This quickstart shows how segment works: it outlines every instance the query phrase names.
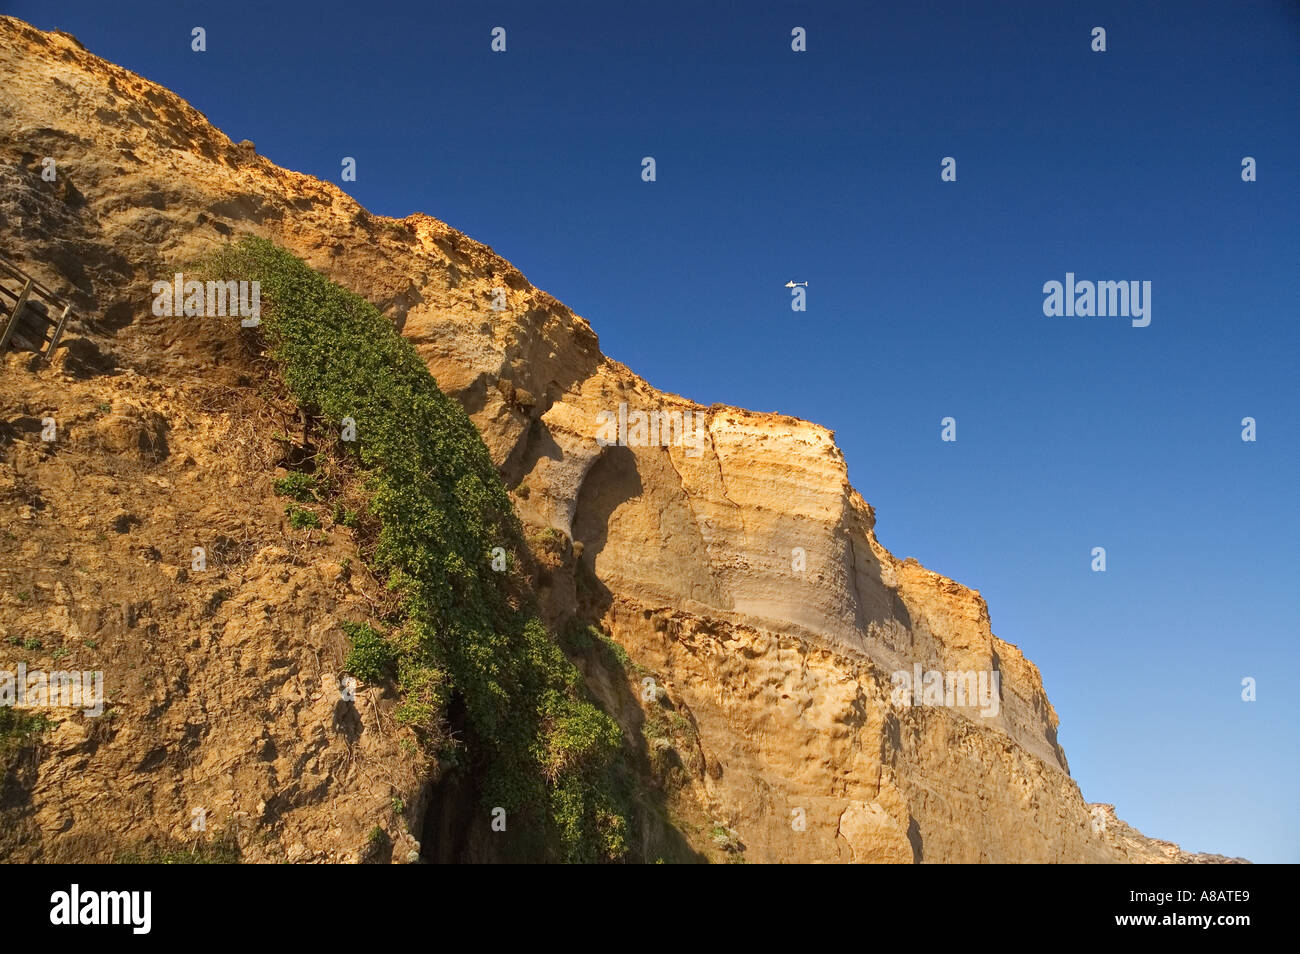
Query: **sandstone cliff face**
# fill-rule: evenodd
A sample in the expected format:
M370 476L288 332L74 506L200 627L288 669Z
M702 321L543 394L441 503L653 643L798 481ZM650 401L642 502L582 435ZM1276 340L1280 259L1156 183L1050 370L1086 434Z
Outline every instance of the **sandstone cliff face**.
M150 287L231 237L251 232L272 239L380 307L416 346L444 390L460 399L483 435L528 526L562 533L564 557L547 577L542 597L552 620L577 612L600 621L637 663L656 674L698 729L699 751L687 795L741 843L748 861L957 862L1179 861L1192 858L1145 838L1083 801L1056 740L1057 719L1035 666L993 632L980 594L887 551L875 538L873 510L852 487L832 433L806 421L723 406L704 407L658 390L601 352L592 328L487 247L420 213L398 221L372 216L333 185L279 168L214 129L200 113L170 92L88 53L73 39L0 17L0 244L80 309L85 340L111 354L117 369L69 387L66 367L27 371L11 357L9 377L28 375L30 415L57 403L65 416L98 385L172 417L173 442L203 442L175 416L202 412L198 393L222 367L231 344L199 319L154 318ZM300 801L293 844L313 830L311 857L346 857L364 821L345 822L346 835L330 836L326 816L350 799L373 806L394 791L344 764L349 745L323 735L307 757L302 742L329 720L329 702L311 695L319 672L308 664L323 592L348 600L346 585L309 575L292 584L302 603L268 610L295 623L260 635L234 623L258 614L257 577L242 579L216 618L165 603L150 638L200 642L175 665L204 670L213 694L243 673L228 653L232 642L253 640L262 659L249 673L282 700L259 713L299 757L283 765L219 735L220 721L241 703L218 694L200 701L157 688L150 706L128 707L119 722L127 734L147 732L131 719L154 719L158 743L192 737L192 784L210 784L259 757L276 779L252 787L320 788ZM58 742L61 768L38 772L29 807L46 829L95 823L93 772L110 788L144 769L105 761L104 751L71 736ZM891 699L890 673L925 669L999 674L997 715L982 715L978 707L903 706ZM702 414L699 446L604 446L597 440L598 414L629 409ZM238 474L166 464L156 478L211 487L203 515L187 512L185 499L142 519L168 524L221 521ZM38 561L52 593L66 576L116 576L127 569L105 558L72 571L25 529L23 550L10 550L8 563ZM401 757L368 726L357 736L372 764L392 767ZM253 485L247 528L279 520L265 486ZM262 550L257 574L300 574L275 553ZM2 622L12 631L26 619L7 597ZM41 159L57 160L57 182L41 180ZM177 388L169 406L153 382ZM230 745L221 764L203 758ZM9 457L10 479L25 465Z
M56 727L8 773L0 766L0 860L105 861L147 839L166 844L237 840L249 860L356 861L372 857L368 834L377 824L391 833L383 854L403 861L419 848L392 806L419 791L418 773L391 721L392 700L364 690L355 706L342 702L342 663L348 646L339 619L363 619L385 593L364 571L347 531L292 531L270 485L276 448L261 420L265 402L240 398L219 379L172 385L122 367L106 374L104 357L87 339L74 339L49 368L18 352L6 355L0 377L0 671L103 671L105 712L89 719L70 707L55 711ZM42 418L56 421L56 441L39 439ZM204 548L203 572L194 572L193 546Z

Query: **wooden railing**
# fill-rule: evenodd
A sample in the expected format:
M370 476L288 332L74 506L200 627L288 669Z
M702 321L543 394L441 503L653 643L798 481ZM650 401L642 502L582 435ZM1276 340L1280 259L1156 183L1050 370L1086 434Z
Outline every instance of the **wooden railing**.
M0 254L0 354L9 347L38 353L48 360L59 342L72 307Z

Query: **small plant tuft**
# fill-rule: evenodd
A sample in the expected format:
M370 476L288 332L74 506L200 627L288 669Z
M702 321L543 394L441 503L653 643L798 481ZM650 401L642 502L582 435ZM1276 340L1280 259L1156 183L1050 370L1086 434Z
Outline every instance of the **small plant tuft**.
M302 503L316 502L320 500L316 479L310 474L299 472L293 472L275 481L273 485L276 493Z
M378 683L392 676L397 658L396 649L378 632L367 623L342 622L341 626L353 643L345 662L345 669L365 682Z
M295 530L320 528L320 519L316 512L290 504L284 509L291 527Z

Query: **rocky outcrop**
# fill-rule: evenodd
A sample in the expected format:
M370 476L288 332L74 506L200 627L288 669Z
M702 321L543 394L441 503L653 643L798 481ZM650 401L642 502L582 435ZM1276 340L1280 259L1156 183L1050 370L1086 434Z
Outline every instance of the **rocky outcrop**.
M702 752L687 792L752 861L935 862L1188 861L1084 803L1056 737L1058 721L1034 663L992 633L988 609L978 593L887 551L875 537L873 510L851 486L832 432L804 420L716 405L709 408L658 390L601 352L593 328L484 245L421 213L397 221L372 215L333 185L274 166L247 143L235 144L175 94L87 53L73 38L0 17L0 242L87 317L82 336L100 342L114 374L185 386L221 375L237 344L220 323L153 316L151 287L226 240L249 232L270 238L379 306L415 345L443 388L466 406L506 479L525 524L565 541L542 595L552 621L576 613L598 622L690 713ZM980 674L997 688L989 704L904 706L890 678L919 671ZM102 441L135 457L179 440L143 408L127 409L93 425ZM160 699L146 709L183 740L186 725L225 718L240 702L216 695L193 714L177 700ZM324 746L318 759L277 768L301 786L347 786ZM56 805L90 798L41 778L31 797L57 828ZM308 615L284 648L299 684L306 678L302 647L313 646ZM630 420L626 443L601 430L622 407ZM292 690L298 707L325 706L305 683ZM635 412L653 412L661 434L638 434ZM259 605L247 580L228 599ZM276 553L263 551L254 564L276 574ZM55 159L57 181L41 179L43 158Z

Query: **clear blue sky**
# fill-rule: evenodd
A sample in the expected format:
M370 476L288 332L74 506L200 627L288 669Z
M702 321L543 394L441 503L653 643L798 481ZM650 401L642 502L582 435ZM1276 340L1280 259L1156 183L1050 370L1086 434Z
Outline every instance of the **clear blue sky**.
M1074 775L1088 800L1113 802L1128 822L1187 849L1300 862L1300 624L1300 455L1297 451L1300 261L1300 11L1286 2L764 4L79 2L8 0L6 12L75 34L92 51L178 91L236 140L247 138L276 163L338 182L341 156L357 158L358 182L342 184L372 211L397 216L424 210L488 244L594 324L606 351L670 392L812 419L836 430L855 484L877 509L882 543L984 593L996 631L1040 665ZM1044 317L1042 285L1070 271L1082 279L1152 281L1152 323ZM792 313L785 281L810 281L807 313ZM807 27L808 52L790 52L791 27ZM957 418L958 442L940 442L940 418ZM190 28L206 27L208 52L190 52ZM640 181L641 157L657 158L658 182ZM1091 547L1107 548L1108 572L1090 571ZM941 157L956 157L958 181L940 182ZM507 28L507 53L491 53L489 31ZM1257 158L1258 182L1241 181L1241 157ZM1107 53L1090 51L1092 27L1107 28ZM1242 417L1258 419L1258 442L1240 440ZM1258 679L1258 702L1240 701L1244 676Z

